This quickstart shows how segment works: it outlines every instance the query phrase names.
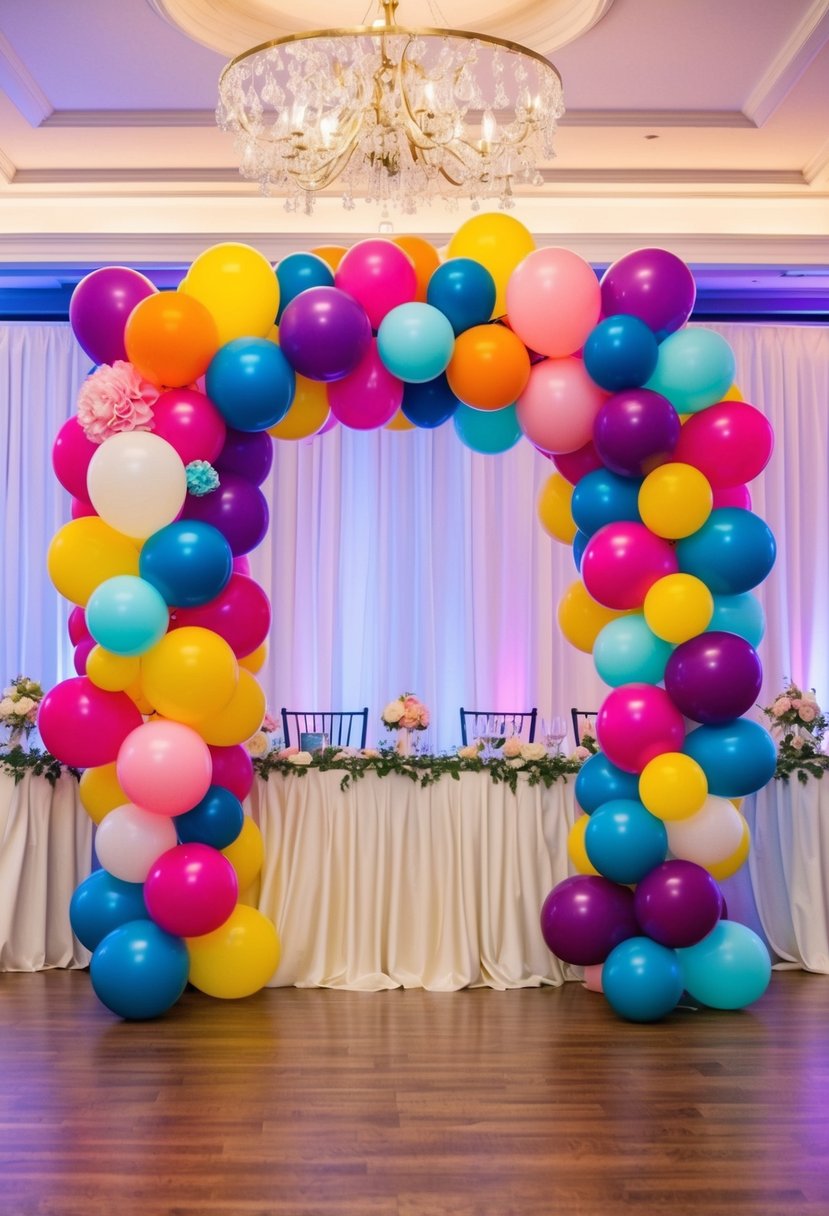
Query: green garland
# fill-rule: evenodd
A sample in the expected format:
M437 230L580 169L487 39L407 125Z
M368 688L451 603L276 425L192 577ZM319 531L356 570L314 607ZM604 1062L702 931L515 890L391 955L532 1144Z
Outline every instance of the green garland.
M0 752L0 770L13 777L15 785L19 784L29 771L36 776L44 776L53 788L63 773L67 772L77 779L80 775L79 770L62 764L57 758L47 751L34 748L26 751L18 744L6 751Z
M811 777L822 779L823 774L829 767L829 755L819 752L811 745L807 744L799 750L787 745L785 739L779 749L775 775L775 779L788 783L793 774L801 784L806 784Z

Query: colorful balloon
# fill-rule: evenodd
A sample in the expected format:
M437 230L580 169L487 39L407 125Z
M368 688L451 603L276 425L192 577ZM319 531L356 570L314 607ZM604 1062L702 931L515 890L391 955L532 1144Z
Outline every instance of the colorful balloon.
M124 882L143 883L157 858L177 844L175 826L169 818L150 812L129 802L112 810L99 825L95 838L95 851L99 861L106 871Z
M684 719L664 689L649 684L628 684L611 691L605 699L597 716L596 728L599 745L613 763L625 771L640 773L650 761L662 753L682 750L685 734Z
M148 432L131 431L115 434L100 446L90 462L87 480L89 496L100 517L115 530L131 538L144 539L176 518L184 504L187 492L187 478L181 457L166 440Z
M745 821L729 799L709 794L699 811L690 816L667 823L668 842L674 857L694 862L706 869L732 856L742 842Z
M133 575L121 575L107 580L97 587L88 600L86 618L91 634L99 645L115 655L130 657L143 654L158 642L166 633L169 620L167 605L156 587L144 579ZM128 679L126 686L133 681Z
M412 302L396 307L387 313L380 325L377 336L377 349L382 362L391 374L408 383L423 383L431 381L444 372L452 356L454 345L454 332L447 318L436 308L426 303Z
M571 512L571 502L573 495L573 488L560 473L554 473L545 481L538 499L537 512L543 528L549 535L565 544L572 544L578 529Z
M692 758L680 752L666 752L657 756L644 767L639 777L638 797L653 816L666 821L685 819L695 814L702 808L708 795L708 784L704 771Z
M257 486L264 482L271 471L274 455L274 448L269 435L259 431L246 431L228 428L224 444L214 464L220 476L227 473L234 474Z
M640 613L632 613L611 621L602 628L594 643L593 654L596 670L602 680L613 687L630 683L658 684L663 680L666 664L672 652L672 645L655 636Z
M70 901L69 916L73 933L89 951L94 951L106 935L127 922L147 918L142 884L125 882L111 875L107 870L99 869L90 874L76 889Z
M225 639L207 628L187 625L170 631L142 657L141 680L146 695L159 714L180 723L196 724L209 719L229 704L238 686L239 670L235 655Z
M190 625L214 632L229 645L238 658L249 655L266 640L271 626L271 607L267 595L255 580L242 574L234 573L223 590L210 601L198 607L177 609L171 616L171 630L177 630Z
M605 962L602 972L602 989L613 1010L628 1021L648 1023L660 1020L675 1008L683 992L683 978L676 952L646 937L634 936L614 949Z
M98 445L92 443L79 423L77 416L73 416L62 425L55 440L52 451L52 466L58 480L69 493L82 502L88 503L87 482L87 473L90 461L98 449Z
M280 943L275 927L258 909L239 904L225 923L213 932L188 941L190 960L189 979L193 986L210 996L221 999L239 999L251 995L267 984L277 970L280 957Z
M605 465L614 473L628 477L644 476L660 465L671 459L682 429L677 412L667 398L646 388L630 388L616 393L603 404L595 418L593 436L596 449Z
M638 317L653 331L660 342L669 334L681 328L691 315L696 297L696 285L691 271L677 256L668 251L657 248L646 248L629 253L612 264L601 278L602 311L607 316L623 313Z
M166 933L150 920L138 919L122 925L103 938L93 954L90 966L90 977L94 991L103 1004L118 1016L128 1020L145 1020L160 1016L179 1000L187 983L189 963L188 951L183 941Z
M474 408L459 402L452 418L456 433L465 446L478 453L490 455L500 454L515 446L521 438L521 430L517 419L515 406L511 405L499 410L483 410Z
M646 387L666 397L681 414L693 414L720 401L733 379L735 366L734 354L727 340L714 331L698 328L688 328L670 335L662 342L655 371L646 383Z
M760 789L774 777L777 761L777 751L769 732L758 723L744 718L739 718L731 722L701 726L687 735L682 750L696 761L705 772L710 794L727 797L743 796Z
M124 333L127 358L144 378L159 386L180 387L191 385L203 375L221 342L215 322L209 311L197 300L181 293L165 291L151 295L139 302L128 317Z
M213 526L226 538L234 557L244 555L259 545L266 535L269 522L269 513L266 499L259 488L246 478L234 473L223 472L220 477L220 485L218 489L202 497L187 494L181 518L188 520L197 520Z
M349 428L360 430L375 429L388 423L400 407L403 399L404 384L386 368L380 356L377 340L372 338L364 356L349 375L330 384L328 394L331 411L335 418Z
M440 254L433 244L424 238L413 235L392 236L391 241L403 250L412 263L415 269L417 287L415 298L418 302L427 302L427 293L429 282L441 263Z
M506 296L508 283L517 266L535 249L535 241L532 235L522 223L504 212L479 214L464 222L453 235L447 247L447 259L468 258L481 264L491 275L496 287L496 298L492 316L501 317L507 312Z
M578 529L591 536L607 523L626 520L634 522L641 522L639 507L640 484L638 480L619 476L606 469L600 469L586 474L573 489L571 507L573 519Z
M587 857L599 873L615 882L626 884L638 883L650 871L665 860L668 844L668 836L664 823L648 812L639 800L619 800L606 803L590 816L585 832L584 840Z
M446 369L447 380L452 391L461 402L480 410L497 410L515 403L526 387L530 373L530 359L525 347L518 337L503 325L484 325L469 328L456 339L452 356Z
M171 848L156 859L150 868L144 886L144 896L150 918L168 933L184 937L197 937L219 928L230 916L236 905L238 894L237 875L230 862L216 849L206 844L189 842Z
M565 962L585 966L603 962L614 947L639 931L633 909L633 893L626 887L618 885L601 876L577 875L560 882L546 897L540 915L542 935L550 951Z
M109 578L121 575L137 575L139 571L139 550L134 540L117 531L98 517L94 516L71 521L60 528L51 541L47 555L47 568L51 580L60 594L77 605L85 605L95 588Z
M129 734L120 748L117 759L117 777L122 788L133 803L157 815L173 817L184 813L197 804L206 793L212 778L211 755L205 743L190 727L175 721L156 720L141 724Z
M724 1009L741 1009L754 1002L766 991L771 977L771 962L767 948L758 935L746 926L732 921L720 920L707 937L695 945L678 953L684 986L693 997L711 1008Z
M275 426L268 428L268 432L274 439L289 440L297 440L307 438L316 434L329 418L330 409L326 384L297 374L294 399L286 415Z
M491 274L483 265L470 258L454 258L445 262L435 270L429 281L426 298L428 303L437 309L450 321L455 337L473 327L486 324L492 317L496 301L496 286Z
M700 577L715 595L738 595L751 590L766 578L773 566L776 556L776 546L773 534L767 524L753 513L736 508L722 508L713 511L699 530L691 535L679 540L676 547L676 556L680 571Z
M213 463L221 451L226 439L226 426L224 420L214 404L205 394L189 388L175 388L161 394L153 407L153 434L167 441L178 454L185 466L193 460L203 460Z
M253 779L253 769L251 756L243 746L236 745L227 747L213 746L209 748L212 766L212 784L225 787L241 802L248 796L252 787Z
M597 638L602 629L620 614L600 604L589 594L581 580L576 580L568 588L560 599L557 610L558 625L565 637L572 645L586 653L592 653Z
M371 324L362 306L351 296L335 287L311 288L293 299L283 313L280 325L280 347L296 372L310 379L327 382L335 381L346 376L356 368L368 350L371 340Z
M266 258L257 250L245 244L226 241L207 249L194 260L178 291L201 302L213 320L217 333L217 347L242 337L265 337L273 324L280 303L278 279Z
M432 380L422 384L405 384L401 409L406 418L418 428L432 429L441 425L454 415L459 403L451 389L444 373Z
M305 252L296 252L286 256L278 262L275 269L279 287L279 306L276 318L279 323L286 305L303 291L316 287L325 286L334 287L334 272L328 263L317 255Z
M415 300L417 292L417 277L413 263L404 251L392 241L378 238L370 238L359 242L350 248L341 261L335 273L335 285L337 289L348 294L362 306L369 319L372 329L378 330L383 318L395 307Z
M244 814L241 802L230 790L219 784L211 784L203 798L189 811L175 818L175 827L179 840L183 843L201 843L220 850L225 849L236 840L243 828Z
M708 628L714 613L714 598L705 583L700 579L688 574L676 573L660 579L651 586L645 597L643 609L645 621L650 629L657 637L674 644L685 642Z
M677 572L677 555L668 541L656 536L642 523L623 521L606 525L593 535L587 545L582 560L582 575L587 592L598 602L609 608L623 610L642 607L648 591L660 579Z
M758 476L767 465L773 451L774 433L770 423L758 409L742 401L722 401L692 416L683 428L675 455L677 459L693 465L704 474L712 486L719 488L738 487Z
M518 417L522 430L529 440L544 451L558 455L578 452L592 441L595 420L608 395L588 377L582 360L572 357L544 360L532 367L527 383L518 400Z
M650 328L635 316L619 314L605 318L590 332L584 345L584 362L589 375L601 387L613 393L643 385L655 371L659 350L657 340Z
M728 722L745 714L756 704L762 683L762 667L756 651L745 639L733 633L709 631L700 634L679 645L668 660L665 671L665 687L674 703L685 716L699 722L709 724Z
M672 948L686 948L700 941L710 933L720 919L723 901L718 884L705 868L683 859L671 859L656 867L639 882L634 899L634 907L638 923L646 935L663 945Z
M75 337L86 354L97 364L110 364L127 358L124 340L125 327L130 314L139 302L158 291L148 278L133 269L121 266L109 266L96 269L82 278L73 291L69 307L69 320Z
M141 714L126 693L105 691L98 688L85 675L62 681L48 691L40 704L37 726L46 749L65 764L82 769L108 764L115 760L124 741L135 728L141 725Z
M281 421L291 406L295 389L295 371L280 348L263 337L242 337L233 340L220 348L209 365L206 376L206 391L228 425L238 431L249 432L264 431Z
M599 752L587 758L576 776L574 791L577 804L586 814L590 815L608 802L619 799L636 799L639 795L639 779L637 775L626 772L609 761L605 753Z
M232 574L232 554L226 538L215 527L199 521L182 520L167 525L148 538L141 551L139 567L141 576L158 591L167 605L188 608L205 604L215 599L227 586ZM93 595L92 600L100 593L100 588Z

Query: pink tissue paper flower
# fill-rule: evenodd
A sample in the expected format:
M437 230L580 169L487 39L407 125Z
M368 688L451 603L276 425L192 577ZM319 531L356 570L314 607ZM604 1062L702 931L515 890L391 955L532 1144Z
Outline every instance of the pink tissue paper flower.
M159 389L141 376L131 364L121 359L110 365L103 365L90 375L81 387L77 404L78 421L90 441L99 444L115 433L130 431L151 431L153 427L153 407L159 396Z

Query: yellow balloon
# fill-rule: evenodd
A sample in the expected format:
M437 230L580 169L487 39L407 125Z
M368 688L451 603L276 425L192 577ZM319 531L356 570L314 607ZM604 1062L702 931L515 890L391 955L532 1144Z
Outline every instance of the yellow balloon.
M279 939L274 925L258 910L243 904L238 904L226 922L213 932L194 938L186 939L190 960L189 980L198 989L208 995L222 999L237 999L249 996L261 989L273 976L278 966L281 952Z
M47 568L51 580L60 594L77 605L85 605L94 590L107 579L121 575L139 575L139 548L135 541L112 528L98 517L88 516L68 522L52 537L47 556Z
M265 694L252 673L243 667L238 672L238 684L229 702L221 709L193 724L195 729L210 746L229 746L245 742L260 728L266 711Z
M249 654L238 659L239 666L245 668L255 675L264 665L268 656L268 647L267 642L263 642L258 648Z
M650 813L664 821L684 819L697 813L702 807L708 795L707 779L701 766L689 756L678 752L666 752L657 756L644 767L639 778L639 798Z
M557 618L560 629L565 637L572 645L586 653L592 653L595 641L602 628L611 621L628 613L610 609L596 602L589 594L580 579L576 580L565 592L558 604Z
M95 645L86 659L86 675L96 686L107 691L125 691L138 681L140 673L140 662L138 658L119 655L107 650L99 645Z
M571 505L573 486L557 471L549 477L542 488L538 499L537 510L542 527L553 538L565 544L572 544L577 532L577 527L571 513Z
M289 440L298 440L314 435L327 421L330 411L326 383L312 380L297 374L295 392L293 402L286 415L276 424L268 429L268 433L276 439Z
M154 707L145 695L140 678L137 681L124 690L142 714L148 716L154 713ZM140 659L139 661L139 672L140 670Z
M704 631L710 623L714 613L714 603L712 594L706 583L694 576L682 572L665 576L652 585L645 597L643 609L646 623L654 634L665 641L677 644L684 642Z
M96 824L100 824L105 816L112 810L126 804L129 800L121 787L116 774L115 762L105 765L89 768L82 773L79 783L79 796L84 809Z
M157 712L166 717L192 726L222 711L235 695L240 673L235 654L227 642L213 631L197 626L186 626L169 632L153 647L141 657L141 683L146 696Z
M751 838L749 824L743 818L743 836L737 849L727 858L714 864L709 864L705 867L718 882L730 877L740 869L747 859L750 850Z
M680 539L697 531L707 520L712 510L713 496L711 485L702 473L693 466L678 462L672 462L660 466L647 475L640 488L638 498L639 511L645 525L658 536L669 539Z
M590 816L584 812L573 824L568 835L567 848L569 857L578 874L598 875L599 871L594 867L586 852L584 839L586 829L590 821Z
M267 340L278 346L279 344L279 328L275 323L265 336Z
M534 237L521 222L502 212L494 212L476 215L462 224L449 242L447 254L449 258L466 257L477 261L489 271L495 281L496 291L496 301L492 316L499 317L506 313L506 288L511 274L523 259L536 248Z
M223 855L231 862L237 875L239 890L246 892L258 878L264 863L264 844L260 829L251 816L245 815L242 830L236 840L222 850Z
M722 399L724 401L743 401L744 398L740 389L736 384L732 384L727 392Z
M384 429L391 431L409 431L415 429L415 424L408 419L402 411L402 409L398 409L396 413L388 423L386 423Z
M279 308L279 287L276 274L267 259L256 249L242 243L228 242L213 246L198 256L192 264L179 290L201 302L211 314L218 330L220 346L238 337L267 337Z

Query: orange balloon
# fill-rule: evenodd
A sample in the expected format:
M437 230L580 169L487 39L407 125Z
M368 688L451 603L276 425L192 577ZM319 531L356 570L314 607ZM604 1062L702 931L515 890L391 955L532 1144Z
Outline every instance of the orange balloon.
M429 279L440 264L440 256L436 248L429 242L421 237L408 235L391 238L394 243L403 250L414 264L417 278L417 287L415 300L419 302L426 302L427 290Z
M486 410L500 409L513 404L522 393L528 381L531 367L529 354L523 343L510 329L498 324L485 324L468 329L457 337L452 358L446 370L447 379L450 387L459 400L475 408Z
M334 245L332 246L323 246L312 249L310 252L324 260L335 273L342 259L347 251L346 247Z
M295 391L293 401L287 413L280 421L268 429L268 433L275 439L288 440L299 440L315 435L328 419L330 410L325 382L311 380L297 373Z
M182 387L192 383L204 374L218 348L219 338L216 324L206 307L199 301L185 293L164 291L145 298L132 311L126 323L124 339L128 359L144 377L159 386Z
M386 423L384 429L391 431L407 431L415 429L415 425L403 414L402 409L398 409L396 413L388 423Z

